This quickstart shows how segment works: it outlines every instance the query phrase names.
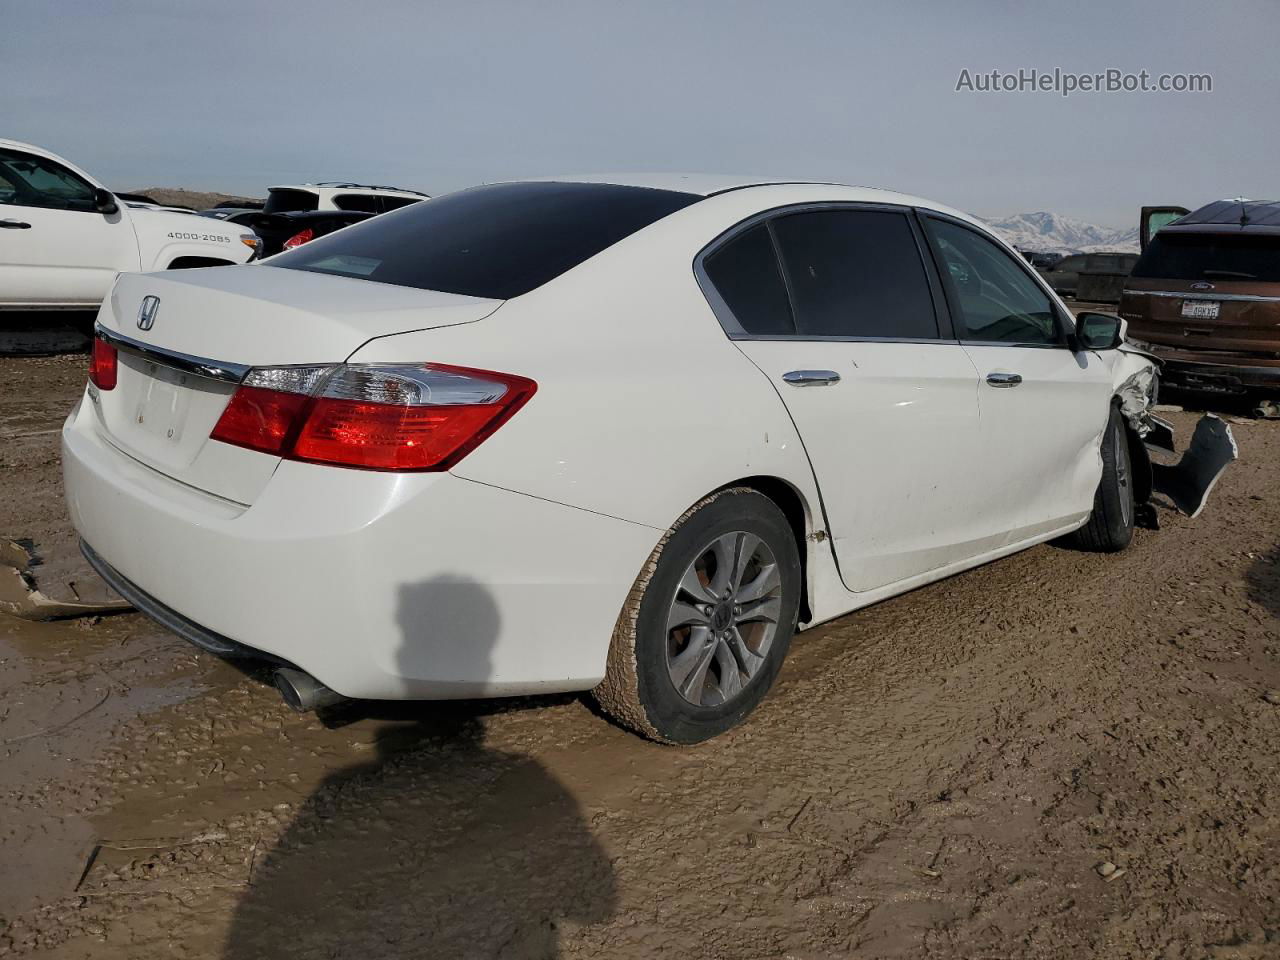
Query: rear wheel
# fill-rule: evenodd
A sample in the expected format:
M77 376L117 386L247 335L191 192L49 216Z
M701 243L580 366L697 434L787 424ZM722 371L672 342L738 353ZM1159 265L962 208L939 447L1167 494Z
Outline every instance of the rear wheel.
M1103 465L1102 476L1095 495L1094 508L1086 525L1074 533L1073 538L1076 545L1084 549L1101 552L1114 552L1124 549L1131 542L1134 528L1135 506L1132 469L1124 420L1118 408L1113 405L1101 449Z
M658 741L686 744L708 739L739 723L765 696L778 672L795 629L801 586L801 571L795 539L786 518L771 500L752 490L737 487L707 497L680 518L655 549L630 594L615 629L605 678L593 693L603 709L625 725Z

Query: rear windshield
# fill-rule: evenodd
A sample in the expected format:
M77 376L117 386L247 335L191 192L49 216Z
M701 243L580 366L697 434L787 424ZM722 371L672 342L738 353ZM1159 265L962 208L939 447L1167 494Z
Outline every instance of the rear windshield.
M1132 272L1133 277L1189 281L1210 280L1280 282L1280 235L1159 232L1150 242Z
M606 184L539 182L480 186L418 203L307 244L270 260L266 265L360 278L379 282L491 299L510 299L537 288L631 234L702 198L690 193Z
M287 189L271 189L263 209L267 213L280 213L318 210L319 196L311 191Z

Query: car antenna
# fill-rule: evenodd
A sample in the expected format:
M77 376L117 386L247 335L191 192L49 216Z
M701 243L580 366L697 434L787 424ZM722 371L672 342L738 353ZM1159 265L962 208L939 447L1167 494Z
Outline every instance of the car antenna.
M1248 225L1249 219L1247 208L1247 199L1241 196L1236 198L1236 202L1240 203L1241 209L1240 213L1239 226L1243 227Z

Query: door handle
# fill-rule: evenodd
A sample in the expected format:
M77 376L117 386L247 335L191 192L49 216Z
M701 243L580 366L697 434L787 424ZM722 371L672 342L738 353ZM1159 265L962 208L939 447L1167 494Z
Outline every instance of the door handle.
M0 220L0 228L9 229L29 229L31 225L29 223L11 219Z
M806 370L791 371L784 374L782 379L789 384L801 387L808 386L831 385L839 382L841 378L837 372L830 370Z
M985 379L988 384L994 387L1001 388L1009 388L1014 387L1022 383L1022 379L1021 375L1015 373L993 372L987 375Z

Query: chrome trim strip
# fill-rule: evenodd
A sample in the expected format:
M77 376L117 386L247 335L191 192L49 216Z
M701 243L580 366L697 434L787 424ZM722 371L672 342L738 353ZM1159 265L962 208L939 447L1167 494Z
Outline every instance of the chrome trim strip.
M1191 292L1183 293L1160 291L1130 290L1123 291L1128 294L1189 300L1224 301L1263 302L1280 302L1280 297L1244 294L1222 294Z
M240 383L251 369L250 365L231 363L186 354L157 347L122 335L97 324L95 328L95 334L119 350L137 355L154 363L194 375L232 383Z
M1047 343L1043 342L995 341L973 340L962 340L958 342L963 346L1004 347L1031 349L1060 349L1067 350L1071 349L1069 344L1062 342Z
M875 337L833 335L777 334L760 334L730 333L729 339L735 341L784 341L849 343L893 343L958 345L959 341L955 339Z

